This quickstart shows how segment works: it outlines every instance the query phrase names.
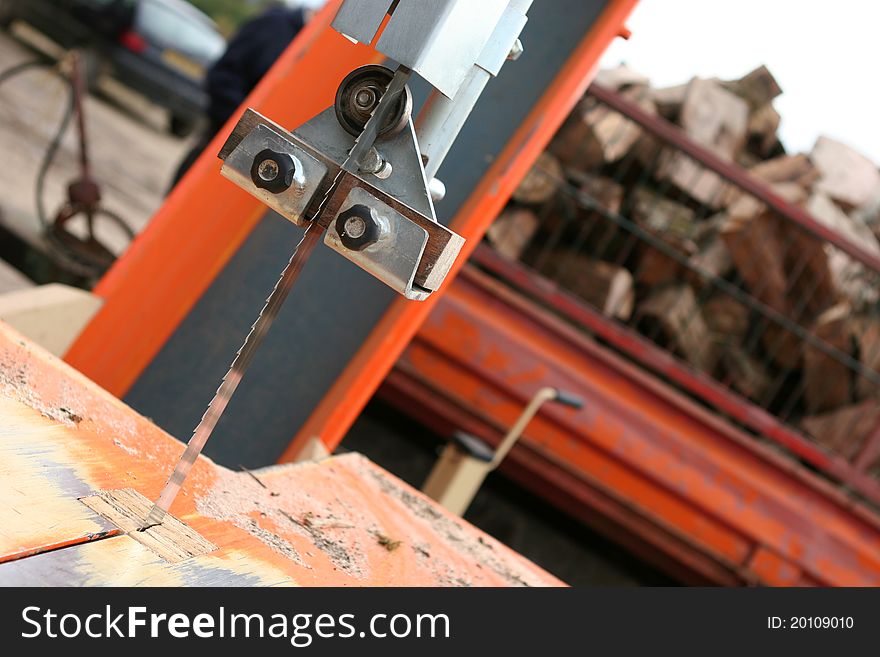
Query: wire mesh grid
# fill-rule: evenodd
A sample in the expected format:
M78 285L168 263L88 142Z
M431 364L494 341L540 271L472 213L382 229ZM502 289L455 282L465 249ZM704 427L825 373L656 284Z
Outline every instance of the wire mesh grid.
M650 124L633 121L637 107L625 117L589 92L487 235L497 254L527 267L532 276L553 283L602 316L605 322L635 333L676 357L676 367L707 377L741 403L731 419L760 435L747 420L757 406L785 429L835 455L854 470L879 479L880 375L880 273L862 253L880 255L870 229L853 222L827 198L810 193L810 162L803 156L785 157L787 178L764 180L767 191L782 200L781 208L800 207L837 232L840 240L832 244L788 212L771 207L742 187L739 173L711 166L713 158L699 160L662 137L663 118L652 117ZM687 392L717 410L717 404L698 386L690 386ZM589 139L584 134L584 116L591 115ZM836 471L835 479L846 479L847 472ZM625 342L614 345L626 354ZM624 97L618 106L630 107Z

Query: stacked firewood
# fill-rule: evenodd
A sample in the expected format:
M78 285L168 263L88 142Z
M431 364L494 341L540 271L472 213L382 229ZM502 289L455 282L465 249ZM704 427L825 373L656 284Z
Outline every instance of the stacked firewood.
M720 380L840 452L851 456L880 416L880 274L784 218L736 186L587 94L565 123L486 236L496 250L507 258L523 261L606 314L634 326L700 370ZM782 91L770 72L763 66L737 80L697 79L675 87L653 89L646 78L624 66L600 72L595 83L619 94L649 114L672 122L694 141L768 185L773 192L867 252L880 256L880 243L874 231L880 221L880 174L875 164L849 146L822 136L809 153L787 153L777 136L781 119L772 102Z

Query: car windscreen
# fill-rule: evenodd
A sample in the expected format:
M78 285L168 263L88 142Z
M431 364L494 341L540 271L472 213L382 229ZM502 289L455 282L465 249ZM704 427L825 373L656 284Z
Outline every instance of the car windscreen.
M202 63L212 63L223 53L226 44L222 36L207 22L186 12L178 11L174 7L159 0L142 0L138 6L135 28L138 33L158 48L171 48Z

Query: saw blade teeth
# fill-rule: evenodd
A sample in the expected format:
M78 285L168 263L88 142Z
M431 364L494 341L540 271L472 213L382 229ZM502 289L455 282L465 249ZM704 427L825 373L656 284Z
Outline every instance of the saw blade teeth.
M388 108L403 89L413 71L401 65L352 147L317 208L289 260L255 320L194 431L184 451L141 528L146 528L160 523L170 508L191 468L207 442L252 360L257 347L261 344L304 265L326 227L320 221L321 215L335 192L347 169L358 163L362 154L372 146L378 132L377 126L383 121ZM370 143L363 141L365 135L369 135ZM313 227L316 232L311 236Z
M141 529L160 524L177 495L190 470L209 439L250 364L258 347L262 342L310 255L320 238L322 231L320 227L312 234L315 221L307 227L255 321L250 329L198 424L195 428L184 451L143 524Z

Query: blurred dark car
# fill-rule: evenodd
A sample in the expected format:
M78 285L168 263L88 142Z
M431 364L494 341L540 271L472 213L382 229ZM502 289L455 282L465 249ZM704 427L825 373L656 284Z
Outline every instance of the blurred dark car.
M121 82L170 110L170 132L179 136L189 135L204 115L208 102L203 86L204 72L224 53L225 41L210 18L184 0L0 0L0 25L7 26L17 19L23 20L65 48L81 48L86 54L90 84L94 84L100 73L108 72Z

